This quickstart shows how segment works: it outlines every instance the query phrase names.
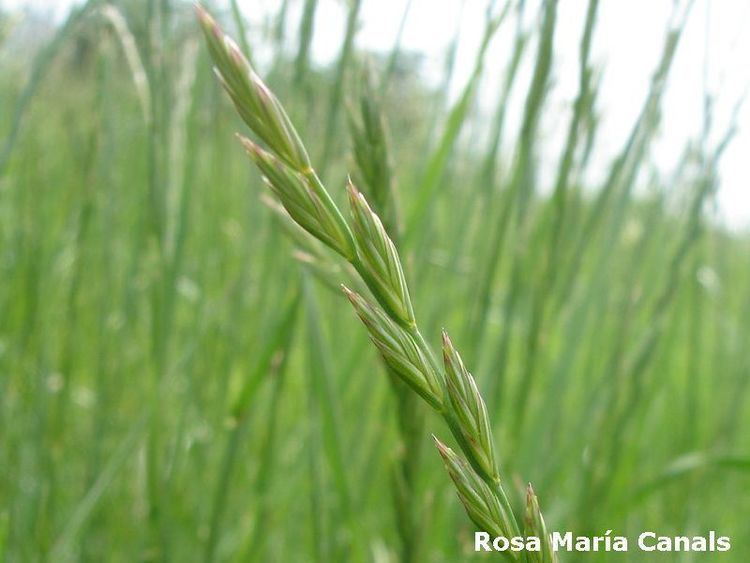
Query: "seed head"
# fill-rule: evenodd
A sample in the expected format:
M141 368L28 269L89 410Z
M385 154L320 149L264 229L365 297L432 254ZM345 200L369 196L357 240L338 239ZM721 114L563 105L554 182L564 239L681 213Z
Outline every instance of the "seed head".
M526 510L524 520L524 532L527 537L532 536L540 538L542 546L541 551L535 552L529 552L527 560L531 563L556 563L557 557L555 552L552 547L547 529L539 507L538 500L530 483L528 483L526 493Z
M451 410L456 423L456 429L461 435L469 450L470 458L477 471L489 480L495 479L497 474L493 441L487 410L473 377L464 366L461 358L452 343L447 333L442 331L442 344L446 378L446 387L448 399L447 404Z
M409 293L400 258L394 244L388 235L379 217L372 210L364 197L349 179L347 186L347 190L353 221L353 231L363 265L367 273L366 281L375 295L379 297L381 303L398 321L406 326L415 326L414 314Z
M511 536L513 528L509 521L510 516L503 508L498 498L466 461L461 458L450 448L433 436L434 440L448 472L455 485L458 495L469 517L480 529L489 533L494 536Z
M235 42L230 37L226 36L211 15L200 6L196 4L196 14L206 37L210 53L215 64L216 73L243 120L271 149L278 157L295 170L300 172L311 167L309 158L299 136L279 101L258 76Z
M331 211L327 201L321 197L311 184L308 178L297 172L249 139L238 134L239 139L247 153L262 173L267 184L290 215L300 226L334 250L348 258L353 252L349 239L335 213Z
M367 329L370 337L388 366L407 384L433 407L438 410L442 407L443 395L441 381L422 350L412 336L403 328L397 324L378 306L367 302L362 296L342 286L344 292Z

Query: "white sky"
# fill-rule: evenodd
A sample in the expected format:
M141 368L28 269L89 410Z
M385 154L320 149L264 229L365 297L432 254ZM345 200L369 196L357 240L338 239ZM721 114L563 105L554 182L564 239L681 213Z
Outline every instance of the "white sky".
M715 137L723 135L731 110L750 84L750 3L746 0L695 0L680 44L664 98L662 127L652 155L660 169L668 174L682 152L686 139L697 136L702 123L702 105L704 84L715 97ZM594 37L593 60L604 72L599 102L602 121L594 158L594 173L602 174L611 157L622 145L646 95L649 78L659 56L673 0L600 0L599 15ZM483 28L486 0L413 0L403 38L404 49L424 52L428 72L439 74L447 47L460 24L461 37L452 92L458 91L468 78ZM549 100L550 108L542 123L542 132L549 140L547 146L556 160L569 116L569 105L576 93L578 75L578 44L587 5L587 0L560 0L555 47L554 87ZM750 229L750 187L746 161L750 156L750 101L740 111L738 134L724 156L720 167L722 183L719 194L719 218L735 228ZM357 44L368 49L388 51L391 47L407 0L363 0ZM341 44L345 22L345 2L338 0L319 0L313 54L317 61L329 61L335 57ZM510 17L497 34L488 54L481 103L490 112L511 46L514 21ZM62 14L73 0L0 0L0 6L32 6ZM276 12L281 0L240 0L252 20ZM299 19L302 0L291 0L290 17L295 26ZM527 86L531 67L527 65L519 77L520 92ZM537 2L530 0L527 12L532 14Z

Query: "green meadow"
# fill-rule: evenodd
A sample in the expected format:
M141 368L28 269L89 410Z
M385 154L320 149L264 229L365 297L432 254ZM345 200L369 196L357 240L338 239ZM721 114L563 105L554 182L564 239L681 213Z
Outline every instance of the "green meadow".
M588 0L579 28L575 95L563 109L550 103L558 61L554 44L560 22L556 0L490 2L479 48L468 73L456 69L459 34L439 64L439 80L424 78L417 55L404 48L400 34L389 53L369 53L358 42L362 1L347 0L338 54L324 66L311 57L316 34L324 33L318 0L280 0L261 24L247 24L253 2L205 3L282 105L315 171L363 249L373 235L394 241L419 329L410 333L441 385L422 389L393 367L339 288L343 283L374 304L387 302L358 259L351 264L301 228L286 194L270 189L234 134L240 132L288 164L251 100L232 104L211 66L220 65L190 3L173 0L86 0L55 25L0 7L0 559L4 561L187 561L372 562L541 561L530 554L473 553L477 518L468 516L432 435L465 458L486 482L452 421L440 332L444 329L477 383L461 391L486 409L488 444L510 514L523 528L528 483L532 484L548 530L584 536L627 535L629 552L559 553L559 561L747 561L750 550L750 237L713 219L723 153L733 141L736 124L712 120L713 99L706 93L702 132L684 142L677 168L663 174L653 165L664 101L690 2L675 2L674 26L666 29L639 112L612 160L602 163L591 157L602 138L600 62L591 57L602 0ZM732 539L730 552L641 552L635 540L644 530L667 536L706 536L711 531ZM347 178L362 192L384 227L361 226L347 198ZM542 122L553 111L564 123L560 144L546 142ZM510 48L503 61L488 57L489 46L504 35ZM491 82L494 108L480 107ZM469 77L449 96L457 75ZM400 299L385 316L398 318Z

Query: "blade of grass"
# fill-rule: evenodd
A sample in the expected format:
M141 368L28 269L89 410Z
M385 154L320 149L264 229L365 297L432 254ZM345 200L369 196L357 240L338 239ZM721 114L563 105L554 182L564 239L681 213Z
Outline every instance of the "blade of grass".
M219 476L214 490L208 537L205 547L204 559L207 563L215 560L215 554L219 538L223 515L226 510L227 498L237 457L237 451L246 431L249 410L261 385L267 380L266 376L273 365L274 359L280 354L284 357L289 353L300 302L300 291L294 290L280 321L271 332L267 341L258 353L255 367L249 375L231 410L231 427L224 450Z
M326 118L325 132L323 138L323 149L319 168L321 175L325 176L336 148L334 145L341 103L343 98L343 93L346 74L352 60L354 48L354 40L358 25L358 19L361 6L361 0L348 0L348 12L344 38L336 67L336 71L331 89Z
M504 9L497 15L488 14L479 50L476 56L473 70L459 98L453 106L445 123L444 129L436 148L429 157L424 174L416 190L413 202L407 216L407 226L404 236L404 244L413 243L413 236L422 230L422 223L429 210L430 205L434 200L435 191L439 185L449 161L449 157L456 143L463 124L467 117L468 112L483 72L486 54L490 43L509 11L510 2L506 2Z
M71 551L77 535L108 488L119 472L130 459L132 453L146 429L149 414L145 413L137 419L127 435L109 459L96 480L85 496L78 504L68 520L64 529L56 540L50 553L50 557L54 560L59 561L67 560L73 557Z

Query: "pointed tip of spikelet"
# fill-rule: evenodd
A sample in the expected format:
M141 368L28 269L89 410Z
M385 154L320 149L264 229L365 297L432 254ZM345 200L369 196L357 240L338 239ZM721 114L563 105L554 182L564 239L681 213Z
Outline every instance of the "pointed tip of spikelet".
M356 293L349 289L346 285L342 284L340 284L340 288L342 291L350 301L354 302L356 298Z
M218 37L222 35L216 22L209 12L203 7L201 3L196 1L193 5L194 6L194 10L201 26L206 30L211 32Z
M259 146L251 140L245 136L239 133L235 133L235 138L240 142L247 152L255 154L258 154L260 150Z
M211 17L199 1L193 1L193 8L195 12L199 19L203 21Z
M433 434L431 436L439 452L442 457L446 457L450 451L447 445L440 440Z
M361 194L357 188L352 181L351 176L347 176L346 189L347 195L352 205L356 205L361 196Z
M444 352L446 352L453 348L453 344L446 330L443 328L441 331L441 338Z

